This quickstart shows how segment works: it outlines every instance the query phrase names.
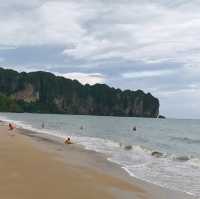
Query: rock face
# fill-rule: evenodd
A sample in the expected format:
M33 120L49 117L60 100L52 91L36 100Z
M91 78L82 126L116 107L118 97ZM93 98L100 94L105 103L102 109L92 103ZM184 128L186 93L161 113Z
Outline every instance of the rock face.
M0 68L0 111L23 112L55 113L78 114L120 116L149 117L157 117L159 113L159 100L151 95L150 93L146 94L142 90L132 91L128 90L122 91L119 89L111 88L104 84L97 84L92 86L88 85L83 85L75 80L66 79L62 77L58 77L50 73L38 71L38 72L27 73L23 72L21 73L11 70Z
M24 87L24 89L17 91L13 96L13 98L17 100L17 101L22 100L26 102L37 102L35 101L39 100L39 93L34 91L34 89L33 85L29 84L26 84Z

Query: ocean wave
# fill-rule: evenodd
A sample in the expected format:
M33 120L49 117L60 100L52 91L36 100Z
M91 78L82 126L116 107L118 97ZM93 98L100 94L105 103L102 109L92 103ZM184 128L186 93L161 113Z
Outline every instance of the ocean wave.
M194 139L187 137L171 137L171 140L182 142L189 144L200 144L200 139Z
M141 145L124 145L120 144L120 147L127 151L132 151L144 153L147 155L159 158L161 157L165 157L168 156L164 153L157 150L158 151L150 149Z
M129 151L133 153L135 152L139 153L144 154L153 158L164 158L172 161L179 162L183 163L186 162L193 166L198 167L200 167L200 160L199 158L192 155L186 155L168 154L157 150L153 150L140 145L122 145L119 147L122 147L125 151Z
M188 162L191 166L196 168L200 168L200 159L198 158L193 158L188 161Z
M185 155L178 156L172 155L171 158L172 156L172 160L177 161L184 162L188 161L193 157Z

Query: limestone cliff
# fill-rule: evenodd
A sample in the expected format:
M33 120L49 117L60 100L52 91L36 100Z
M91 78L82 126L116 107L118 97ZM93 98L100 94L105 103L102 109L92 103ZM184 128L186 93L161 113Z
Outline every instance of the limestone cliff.
M15 71L0 68L0 111L25 112L54 113L79 114L97 115L120 116L150 117L157 117L159 113L159 100L151 95L150 93L146 94L142 90L133 91L127 90L123 91L119 89L111 88L104 84L97 84L93 86L80 84L77 80L73 81L62 77L58 77L50 73L45 72L19 73Z

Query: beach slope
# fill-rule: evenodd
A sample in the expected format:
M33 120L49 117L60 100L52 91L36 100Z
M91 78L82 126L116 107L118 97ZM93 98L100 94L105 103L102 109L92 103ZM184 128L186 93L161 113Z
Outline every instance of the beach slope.
M13 131L8 131L7 126L0 126L0 162L1 160L0 169L0 197L6 199L31 199L33 198L42 199L46 198L51 199L60 198L58 199L71 198L69 199L78 198L122 198L123 194L127 196L127 198L145 198L145 194L142 189L116 177L110 176L104 173L100 173L94 170L88 168L84 168L79 165L75 166L70 164L70 159L68 164L56 157L56 154L51 153L41 150L32 143L29 138L19 133L20 130L16 129Z

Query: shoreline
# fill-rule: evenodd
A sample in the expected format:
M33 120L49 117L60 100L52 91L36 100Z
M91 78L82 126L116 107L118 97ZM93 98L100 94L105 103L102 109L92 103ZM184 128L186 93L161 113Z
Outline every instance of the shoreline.
M89 150L84 148L84 146L75 144L68 146L63 145L63 140L59 137L49 134L44 134L24 129L20 129L20 133L31 138L34 143L40 149L46 151L44 152L56 153L56 155L61 156L58 158L65 162L65 164L69 164L66 159L69 154L63 154L67 152L65 149L67 146L68 153L81 153L81 157L84 153L87 157L87 159L89 155L89 161L84 162L84 158L80 161L76 162L76 156L71 163L87 168L96 170L97 172L104 173L111 176L119 178L139 187L144 191L148 193L148 197L146 198L152 199L159 198L162 194L162 199L174 198L179 199L179 198L184 199L195 199L196 197L187 193L169 189L137 178L134 176L132 176L119 164L109 160L108 161L109 157L102 153ZM41 141L44 145L41 145ZM60 147L62 148L57 148L57 146Z
M100 173L94 170L80 165L74 162L71 157L76 154L70 150L68 154L68 161L66 162L57 154L58 150L52 151L52 147L58 147L57 143L45 140L45 148L43 143L34 140L21 134L19 129L15 129L14 131L8 131L7 126L0 126L0 155L1 159L0 170L0 196L5 199L29 199L36 198L41 199L46 198L51 199L60 198L58 199L71 198L98 198L96 199L105 198L121 198L121 196L125 194L130 195L134 194L136 198L143 198L144 193L142 189L116 177L109 176L105 173Z

